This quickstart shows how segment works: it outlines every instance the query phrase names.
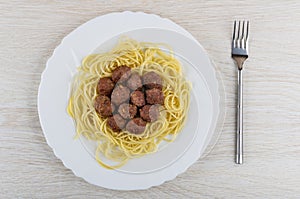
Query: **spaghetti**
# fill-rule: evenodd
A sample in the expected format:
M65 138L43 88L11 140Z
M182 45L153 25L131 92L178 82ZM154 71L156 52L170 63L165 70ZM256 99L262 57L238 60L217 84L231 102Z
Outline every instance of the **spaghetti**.
M172 52L168 53L161 49L161 44L139 42L128 38L121 38L116 47L109 52L105 53L88 55L84 58L76 76L74 77L69 102L67 109L69 115L75 120L76 126L76 139L81 135L88 139L97 141L97 148L95 153L95 157L99 164L108 169L114 169L123 166L129 159L139 157L143 155L156 152L159 144L163 141L172 142L180 131L184 125L189 107L190 94L190 83L183 78L182 73L181 65ZM121 65L125 65L142 75L148 72L153 71L158 74L163 80L164 105L160 109L160 116L157 121L147 124L144 132L138 136L125 131L117 132L112 131L107 125L107 120L100 117L97 113L94 107L94 102L97 95L97 85L99 78L111 76L113 70ZM116 164L112 165L105 163L104 158L116 162Z

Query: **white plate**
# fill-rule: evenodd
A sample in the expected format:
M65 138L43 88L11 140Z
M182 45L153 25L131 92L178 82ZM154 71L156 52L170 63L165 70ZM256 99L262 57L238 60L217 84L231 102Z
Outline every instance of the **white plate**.
M218 86L213 67L202 47L196 42L176 32L164 29L146 28L147 27L165 27L186 33L171 22L157 17L157 16L140 13L125 12L125 13L107 15L92 20L81 26L68 35L55 50L53 56L48 60L46 69L43 73L39 90L38 105L40 120L47 142L53 149L57 157L61 159L65 166L69 168L78 176L93 184L112 189L130 190L139 189L145 189L157 185L174 178L179 174L183 172L200 157L207 144L207 139L213 134L219 113L219 103ZM82 58L90 53L100 46L100 49L110 48L115 42L119 35L126 32L126 35L138 40L152 42L161 42L169 44L180 57L186 70L187 77L193 81L193 90L194 96L191 101L191 110L189 114L200 121L199 125L194 119L189 118L188 122L174 143L169 144L162 150L155 154L149 155L142 158L130 161L127 165L119 170L108 170L100 167L92 156L87 144L82 144L81 140L74 140L75 129L72 119L66 114L66 108L69 96L70 81L75 72L75 68L80 65ZM132 25L120 27L127 21ZM108 27L114 27L113 30L105 32ZM201 100L196 100L199 95ZM136 30L125 32L132 29Z

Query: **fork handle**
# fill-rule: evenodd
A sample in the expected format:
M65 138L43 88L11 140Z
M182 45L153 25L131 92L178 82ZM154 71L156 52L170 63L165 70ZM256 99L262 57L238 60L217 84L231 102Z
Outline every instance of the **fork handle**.
M236 163L238 164L242 164L243 162L243 84L242 69L238 69L238 89L237 94L238 92L237 109L237 124L236 141Z

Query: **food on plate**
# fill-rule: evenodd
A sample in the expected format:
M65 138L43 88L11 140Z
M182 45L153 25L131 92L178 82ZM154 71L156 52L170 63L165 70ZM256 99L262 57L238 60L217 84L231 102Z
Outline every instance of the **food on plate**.
M159 106L157 105L146 105L140 109L140 115L143 120L147 122L153 122L157 120L159 116Z
M127 66L119 66L121 67L117 67L112 74L112 79L115 83L119 82L120 83L127 80L129 78L130 74L130 72L131 68Z
M145 105L145 97L144 92L140 91L137 90L137 91L132 92L130 96L131 102L136 105L136 106L141 107Z
M156 88L151 89L146 84L143 89L142 79L145 75L155 77L153 85L157 83L159 77L159 83L163 82L157 73L153 72L149 72L141 77L137 72L131 72L131 68L123 65L123 66L117 68L112 71L112 75L116 74L114 80L119 79L114 83L111 79L111 77L100 77L97 87L98 95L95 100L94 106L96 111L100 117L107 120L107 127L115 132L126 131L133 134L141 134L145 129L147 122L153 122L157 120L160 114L157 105L152 105L146 104L145 95L146 92L156 89ZM161 88L159 93L155 92L150 93L153 99L150 104L155 104L156 102L163 103L164 97ZM130 85L131 90L126 86ZM162 93L162 97L158 95ZM117 107L117 111L115 111L115 107ZM140 111L138 115L138 107ZM134 88L140 90L133 90Z
M100 79L97 86L97 90L100 95L104 95L109 96L111 93L115 85L111 79L112 78L106 77L102 78L100 78Z
M164 95L161 89L155 88L147 90L146 91L146 99L147 103L152 104L163 104L164 102Z
M114 109L115 109L113 104L111 104L110 98L106 96L100 95L101 96L97 96L95 100L95 104L94 105L96 110L99 114L100 116L105 117L111 116L114 111Z
M140 134L145 131L146 125L147 124L143 119L139 118L135 118L131 120L127 123L126 128L127 131L134 134Z
M128 88L129 88L134 91L134 90L138 90L142 89L143 85L142 80L139 74L135 72L134 73L133 72L127 82L127 84Z
M112 103L116 104L114 105L119 105L124 102L128 100L130 95L130 90L125 86L121 85L117 85L113 90L112 92L111 99Z
M114 131L117 132L121 131L125 126L126 122L126 120L122 118L119 114L116 114L108 118L107 123L107 124L109 127L110 128Z
M156 73L152 71L150 72L149 72L144 75L143 76L143 84L144 84L146 88L150 89L155 88L162 89L162 80L160 76Z
M131 119L135 117L137 113L138 110L136 105L131 104L127 103L124 103L120 105L118 109L118 113L125 119Z
M69 103L67 109L69 115L74 119L76 127L76 137L81 136L89 140L93 140L98 144L95 153L95 158L99 164L108 169L115 169L123 166L128 160L152 153L156 152L161 142L172 142L184 126L189 108L190 94L191 84L184 78L180 62L175 57L173 52L165 50L166 45L146 42L140 42L127 38L122 38L116 46L108 52L88 55L83 60L78 72L74 77L71 89Z

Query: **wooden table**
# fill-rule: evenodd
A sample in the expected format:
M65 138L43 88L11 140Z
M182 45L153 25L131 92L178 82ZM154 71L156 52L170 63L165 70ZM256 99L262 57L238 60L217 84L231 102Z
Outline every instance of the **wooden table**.
M48 1L7 1L1 0L0 5L0 82L0 107L0 198L152 198L266 198L300 198L300 1L255 1L239 3L232 1L173 1L169 0L159 1ZM45 67L45 63L64 36L81 24L97 16L123 10L140 11L157 14L171 19L191 32L206 49L220 71L223 79L226 93L226 106L227 112L225 125L219 140L212 152L205 158L196 163L176 179L157 187L142 191L113 191L94 186L75 176L70 170L66 169L46 143L39 122L37 107L37 96L40 76ZM245 165L235 165L234 160L235 114L236 90L236 68L230 56L232 23L235 18L251 20L250 57L246 64L244 74L244 93Z

